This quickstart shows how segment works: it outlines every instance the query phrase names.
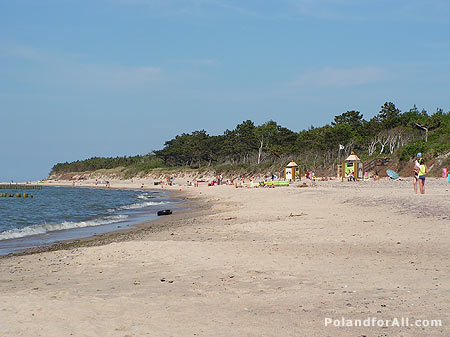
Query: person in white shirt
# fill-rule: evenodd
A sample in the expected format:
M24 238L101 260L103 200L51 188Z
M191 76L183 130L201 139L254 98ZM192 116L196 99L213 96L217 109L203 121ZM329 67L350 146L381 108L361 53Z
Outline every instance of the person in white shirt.
M414 193L417 194L418 174L419 176L420 165L419 161L422 156L422 154L421 153L417 153L416 159L414 165L414 176L413 180L414 188Z

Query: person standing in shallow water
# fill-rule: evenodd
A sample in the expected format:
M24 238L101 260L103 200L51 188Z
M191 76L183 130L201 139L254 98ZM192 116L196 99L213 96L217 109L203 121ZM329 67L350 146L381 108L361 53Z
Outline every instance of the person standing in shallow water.
M425 163L422 157L421 159L420 157L419 162L420 167L419 165L418 177L420 193L423 194L425 193L425 189L424 185L425 183L426 167Z

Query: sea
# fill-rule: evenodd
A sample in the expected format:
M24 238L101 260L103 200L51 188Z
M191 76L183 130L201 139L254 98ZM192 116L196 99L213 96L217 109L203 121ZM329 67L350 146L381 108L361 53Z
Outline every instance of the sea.
M0 197L0 255L19 252L26 249L50 245L62 241L83 238L114 231L132 228L139 224L156 219L156 212L160 210L171 209L177 206L178 201L170 198L168 194L162 191L148 191L74 187L65 187L43 186L41 190L1 190L0 193L25 193L32 194L34 198Z

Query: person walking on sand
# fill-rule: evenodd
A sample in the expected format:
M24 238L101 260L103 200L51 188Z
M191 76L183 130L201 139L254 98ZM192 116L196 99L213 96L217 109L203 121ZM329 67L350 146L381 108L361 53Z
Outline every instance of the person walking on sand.
M420 167L419 160L421 159L422 155L421 153L417 153L416 159L414 165L414 170L413 168L414 174L413 182L414 186L414 193L417 194L417 187L419 172Z
M425 193L425 189L424 184L425 184L426 166L423 158L420 158L419 161L420 166L419 167L418 177L420 193L423 194Z

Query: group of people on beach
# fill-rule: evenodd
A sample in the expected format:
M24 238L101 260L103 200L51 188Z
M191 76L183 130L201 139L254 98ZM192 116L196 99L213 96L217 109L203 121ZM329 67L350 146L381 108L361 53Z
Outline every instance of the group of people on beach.
M315 173L312 171L306 171L305 176L306 179L309 179L315 181L316 179Z

